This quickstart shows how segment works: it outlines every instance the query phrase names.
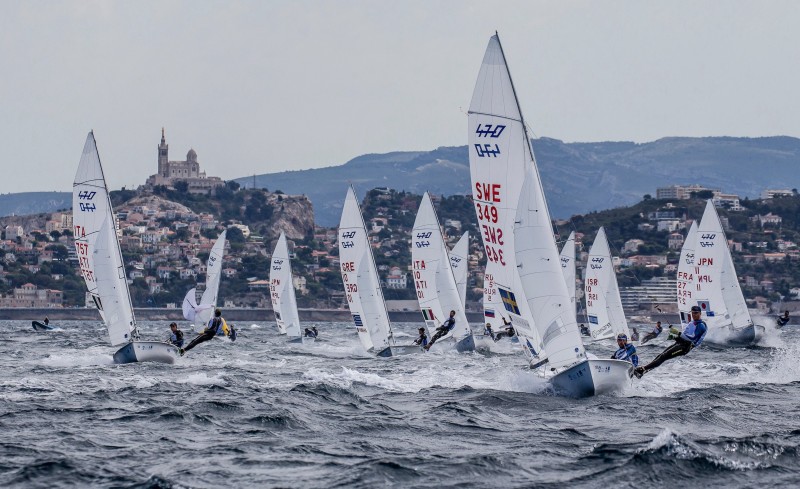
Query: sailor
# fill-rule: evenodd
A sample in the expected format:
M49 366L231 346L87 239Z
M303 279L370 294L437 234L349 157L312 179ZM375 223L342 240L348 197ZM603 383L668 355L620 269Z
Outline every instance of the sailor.
M582 323L579 327L580 331L580 334L583 336L590 336L591 334L589 328Z
M490 336L493 340L495 336L495 335L492 329L491 323L487 322L483 333L484 336Z
M638 366L639 360L635 346L627 342L627 335L623 334L619 334L617 337L618 350L610 358L620 360L631 362L634 367Z
M427 350L439 339L445 335L455 327L455 311L451 309L450 313L449 318L437 328L436 332L429 343L424 347Z
M49 318L46 316L45 315L44 322L44 323L46 326L49 325ZM787 317L788 315L788 310L787 312Z
M667 360L688 354L691 350L701 344L707 332L707 326L701 318L701 308L698 306L692 306L691 311L692 320L684 326L683 331L679 333L677 329L671 331L674 335L675 343L667 348L646 366L638 367L633 371L637 378L641 378L645 373L659 366ZM669 338L673 338L672 334Z
M639 332L637 328L633 327L632 330L631 337L631 341L637 341L640 339L639 336Z
M208 341L212 339L222 331L229 331L224 318L222 318L220 309L215 309L213 318L209 322L206 328L196 337L192 340L186 348L179 348L179 352L182 357L186 351L190 350L199 344Z
M418 338L414 340L413 344L416 345L424 347L428 345L428 340L425 328L421 327L418 330L419 334Z
M174 322L170 324L170 333L169 342L174 345L178 347L182 347L184 343L184 336L182 331L178 329L178 324Z
M317 327L311 327L314 329L305 328L304 332L304 336L308 338L316 338L318 334L316 328Z
M788 323L790 319L789 312L790 311L786 310L783 316L779 316L777 319L777 328L781 328L787 324L789 324Z
M506 328L502 331L496 334L494 339L497 341L504 337L504 336L510 338L515 336L515 331L512 322L507 321L505 317L502 317L503 323Z
M663 330L661 323L661 321L657 321L655 326L652 331L644 336L641 341L642 345L658 337Z

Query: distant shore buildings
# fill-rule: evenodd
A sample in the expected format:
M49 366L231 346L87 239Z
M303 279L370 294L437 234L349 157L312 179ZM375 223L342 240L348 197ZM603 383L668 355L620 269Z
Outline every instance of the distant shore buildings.
M194 149L189 149L185 161L170 161L168 153L169 147L165 139L165 131L162 127L162 135L158 150L158 173L150 176L146 182L146 186L151 187L161 185L174 188L178 182L185 182L187 186L187 192L209 194L215 187L224 185L224 181L218 177L207 176L205 172L200 170L197 154Z

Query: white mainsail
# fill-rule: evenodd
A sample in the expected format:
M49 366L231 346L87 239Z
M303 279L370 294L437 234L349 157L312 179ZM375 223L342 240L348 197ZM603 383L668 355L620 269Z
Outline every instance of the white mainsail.
M575 250L575 232L571 232L560 253L560 260L564 277L571 303L573 304L573 309L575 308L576 300L576 268L575 259L576 255Z
M440 325L449 317L450 311L456 311L454 337L460 339L472 334L464 310L444 240L435 210L427 191L423 196L412 231L412 268L419 305L429 329L434 329Z
M122 257L117 238L115 222L94 135L91 131L87 137L73 185L73 219L75 246L82 276L108 330L112 346L118 346L130 342L136 334L135 321L129 295Z
M682 247L678 264L676 285L678 309L680 314L681 323L686 323L691 320L690 311L691 307L696 304L694 295L696 291L695 276L694 272L695 266L695 248L697 240L697 221L693 221L688 232Z
M272 255L270 274L270 285L271 299L276 321L281 332L293 337L301 337L299 316L297 308L295 291L292 281L292 275L288 249L285 235L282 231Z
M353 188L350 186L345 200L339 227L339 241L340 265L347 301L362 344L368 350L374 349L376 353L394 344L388 315L362 214Z
M703 316L711 331L716 328L731 326L735 329L747 327L753 324L746 306L738 281L724 232L718 215L712 201L708 200L702 219L698 227L695 254L694 280L696 305L701 307Z
M629 335L627 322L622 305L616 276L612 262L608 241L603 227L600 227L589 254L585 280L585 291L587 315L592 338L597 339L611 338L619 334Z
M468 277L469 245L469 232L467 231L462 236L449 253L449 257L452 271L456 281L461 302L464 307L466 306L466 293Z
M199 324L206 325L210 320L216 307L222 270L224 252L226 236L227 231L223 231L214 244L209 254L207 265L205 289L195 311L195 315L194 320Z
M561 268L548 211L530 143L499 39L496 34L490 39L479 73L469 110L469 151L474 200L487 259L486 275L491 275L496 290L489 290L483 306L501 305L504 313L511 317L524 351L534 367L547 360L552 368L566 367L586 358Z

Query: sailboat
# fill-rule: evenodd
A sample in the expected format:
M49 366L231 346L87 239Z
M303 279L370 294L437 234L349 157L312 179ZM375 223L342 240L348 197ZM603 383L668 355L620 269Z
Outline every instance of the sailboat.
M704 341L723 346L739 346L750 345L757 341L757 332L763 332L763 326L756 326L752 320L740 287L725 234L718 215L712 201L708 199L703 216L698 226L693 242L687 238L684 244L688 251L694 250L694 264L690 272L684 272L683 279L693 294L689 297L684 296L685 304L678 303L683 314L685 308L696 305L701 308L701 316L708 326L708 331Z
M455 328L441 339L454 341L456 350L460 352L475 350L475 342L464 309L464 305L459 293L459 288L451 266L451 262L434 207L427 191L423 196L412 231L412 272L420 308L430 334L449 317L450 311L455 311Z
M346 298L360 340L365 349L380 357L387 357L419 352L420 348L413 345L397 345L393 335L375 263L363 218L354 190L351 185L348 191L344 204L338 232L340 266Z
M207 263L206 280L205 289L203 293L199 305L196 301L196 289L194 288L187 292L182 305L183 314L185 319L189 321L193 321L198 325L206 326L210 320L216 307L221 276L226 236L227 231L223 231L218 238L211 249Z
M564 279L549 213L531 145L498 35L493 35L489 41L474 90L468 114L469 154L473 196L487 260L487 274L492 274L492 280L504 311L511 319L530 366L538 375L548 380L557 394L575 397L584 397L620 389L629 384L633 366L625 361L588 359L578 329L575 311Z
M611 257L608 241L603 227L600 227L590 251L587 266L585 280L585 295L587 315L592 340L614 338L621 333L629 336L628 324L624 314L618 284Z
M117 232L111 204L93 132L89 132L87 137L77 172L73 184L73 218L75 243L80 269L88 290L108 330L111 346L119 348L112 357L117 364L149 361L173 364L179 352L174 345L159 341L144 341L139 339L122 256L117 237Z
M315 338L305 338L301 331L295 291L292 281L292 274L285 234L282 231L273 252L269 277L270 281L270 295L277 325L280 332L287 335L292 343L313 342Z

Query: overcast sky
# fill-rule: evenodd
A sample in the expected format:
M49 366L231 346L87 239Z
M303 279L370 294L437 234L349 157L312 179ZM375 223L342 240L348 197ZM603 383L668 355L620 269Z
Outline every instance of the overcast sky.
M466 144L466 111L488 37L498 29L526 118L534 134L569 141L633 140L641 143L667 136L800 136L800 2L794 1L504 1L213 1L4 1L0 2L0 192L70 189L87 131L94 129L110 188L138 185L157 169L156 148L164 125L172 159L183 160L190 147L196 149L202 170L225 179L270 172L337 165L364 153L428 149Z

